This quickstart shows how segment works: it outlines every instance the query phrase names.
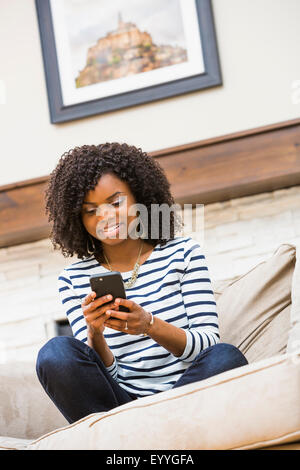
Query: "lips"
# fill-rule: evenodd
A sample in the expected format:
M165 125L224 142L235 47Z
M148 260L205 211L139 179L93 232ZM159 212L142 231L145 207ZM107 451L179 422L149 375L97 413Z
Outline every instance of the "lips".
M114 230L118 228L120 224L113 224L115 225L111 225L104 228L103 231L110 231Z

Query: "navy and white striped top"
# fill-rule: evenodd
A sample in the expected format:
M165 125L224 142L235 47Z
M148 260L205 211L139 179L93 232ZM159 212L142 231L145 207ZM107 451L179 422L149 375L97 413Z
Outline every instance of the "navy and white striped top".
M105 327L104 334L107 343L114 356L114 363L107 368L116 381L128 392L140 397L167 390L175 383L200 351L219 342L218 319L216 305L205 257L198 242L188 237L176 237L162 246L157 244L148 258L140 267L138 277L134 286L126 289L126 297L135 302L157 317L184 330L187 338L185 350L180 357L176 357L148 336L132 335ZM59 274L58 281L59 295L75 338L87 343L87 329L81 306L83 299L91 290L89 282L90 275L109 271L99 264L96 258L92 256L68 266ZM120 273L125 283L130 278L132 271Z

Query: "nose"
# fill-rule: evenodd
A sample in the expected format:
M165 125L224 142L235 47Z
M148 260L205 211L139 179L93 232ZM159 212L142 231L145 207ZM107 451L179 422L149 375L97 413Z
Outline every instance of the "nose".
M106 220L112 220L116 215L116 209L109 204L103 204L96 207L96 216Z
M109 204L103 204L98 206L97 206L96 210L96 214L95 214L98 219L97 224L98 230L102 230L108 226L113 225L117 223L117 218L116 209Z

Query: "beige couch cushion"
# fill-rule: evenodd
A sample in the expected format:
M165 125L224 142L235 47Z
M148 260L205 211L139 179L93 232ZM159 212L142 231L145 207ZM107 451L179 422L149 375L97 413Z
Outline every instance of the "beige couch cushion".
M0 364L0 436L14 437L30 439L36 438L58 427L62 427L68 423L44 391L37 377L35 370L35 364L26 362Z
M27 445L32 441L29 440L16 438L0 436L0 450L26 450Z
M71 425L48 434L28 445L27 449L37 450L56 449L97 449L101 450L168 449L182 450L205 449L243 449L258 448L300 440L300 412L299 401L300 379L300 352L267 359L232 370L211 378L134 401L105 413L95 413Z
M291 329L291 306L292 284L296 259L296 246L288 244L280 246L270 258L259 264L245 274L234 280L219 286L214 286L219 317L221 341L236 345L243 353L250 363L285 352Z
M287 352L291 353L295 351L300 350L300 288L299 290L300 282L300 247L299 243L296 247L296 264L293 276L292 285L292 290L291 321L291 329L289 335L287 347Z

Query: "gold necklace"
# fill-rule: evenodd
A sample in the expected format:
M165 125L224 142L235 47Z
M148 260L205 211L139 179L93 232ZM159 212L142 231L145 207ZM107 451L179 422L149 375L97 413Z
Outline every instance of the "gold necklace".
M137 260L134 266L133 272L131 277L128 281L124 282L125 288L129 288L133 286L135 283L137 279L138 275L138 271L140 266L139 261L143 245L143 240L142 240L138 256ZM111 272L113 270L106 256L103 251L103 254L108 265Z

